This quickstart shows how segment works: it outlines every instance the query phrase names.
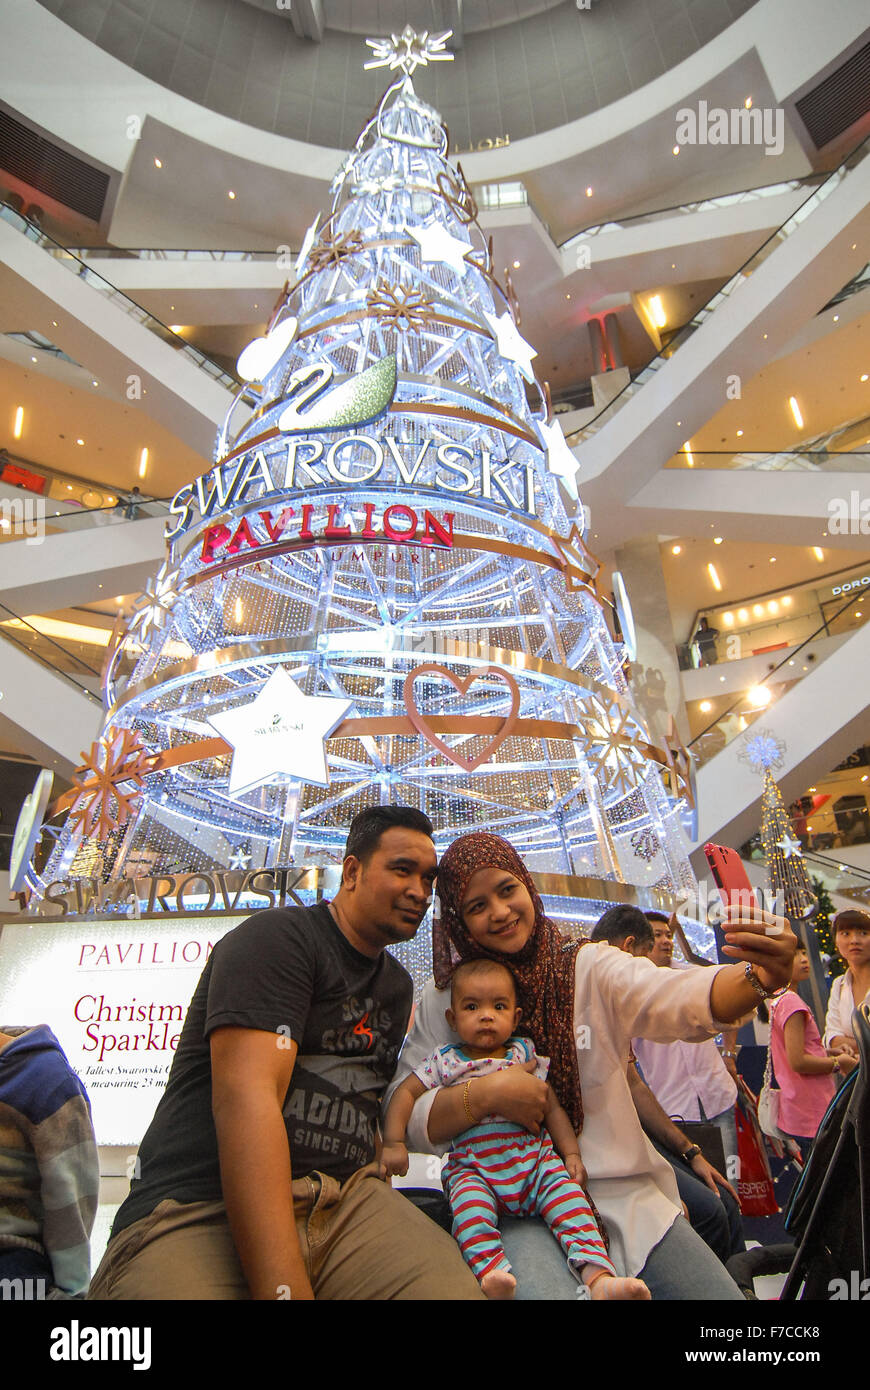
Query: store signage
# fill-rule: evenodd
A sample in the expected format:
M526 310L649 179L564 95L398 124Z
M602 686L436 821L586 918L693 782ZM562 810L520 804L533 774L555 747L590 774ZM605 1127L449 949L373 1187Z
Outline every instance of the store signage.
M265 535L256 536L247 516L231 526L219 523L206 527L202 535L201 561L205 564L213 563L219 555L229 557L246 550L254 551L294 539L306 544L347 540L405 543L452 548L454 513L435 514L424 509L421 518L413 508L401 503L392 503L379 512L374 503L363 503L362 527L358 527L354 515L338 504L327 504L324 517L314 520L314 504L303 504L298 514L293 507L256 513L265 528ZM346 512L344 522L340 525L337 518L341 512Z
M27 1026L45 1023L52 1029L89 1095L97 1141L104 1145L135 1145L141 1140L166 1083L191 997L215 944L246 915L201 916L138 921L96 917L84 922L42 921L35 931L32 921L6 922L0 937L0 989L4 1023Z
M859 578L841 583L843 584L833 586L831 592L833 597L847 594L863 588L870 585L870 574Z
M257 869L245 872L216 870L208 872L142 877L127 876L107 882L94 877L54 881L46 885L37 916L83 915L103 912L113 907L137 916L140 909L146 914L251 910L288 905L306 906L312 899L308 869L287 868ZM306 893L306 899L298 895L297 889Z
M320 439L287 439L280 454L265 455L260 448L229 460L177 491L170 504L165 538L168 542L204 520L244 501L253 485L257 487L257 500L266 500L268 494L330 486L354 487L376 480L410 488L423 486L418 480L423 463L435 463L434 478L426 486L457 495L473 496L536 516L537 510L535 465L512 460L497 465L488 449L473 449L460 443L425 440L420 444L400 440L390 435L380 438L348 433L328 446Z

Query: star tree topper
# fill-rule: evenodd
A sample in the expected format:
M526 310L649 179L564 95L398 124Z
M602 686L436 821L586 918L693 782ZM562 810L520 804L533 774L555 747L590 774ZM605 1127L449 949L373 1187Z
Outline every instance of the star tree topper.
M291 777L325 787L329 782L323 742L345 717L354 702L337 698L305 695L293 679L280 666L272 674L254 700L241 707L212 716L208 721L232 747L233 754L228 792L232 798L242 795L281 776Z
M392 70L401 68L407 76L411 76L418 66L427 66L430 61L451 61L455 55L445 50L446 41L452 36L453 30L431 35L428 31L417 32L407 23L400 34L391 34L389 38L381 39L366 38L366 43L373 51L373 58L363 66L368 70L385 66Z

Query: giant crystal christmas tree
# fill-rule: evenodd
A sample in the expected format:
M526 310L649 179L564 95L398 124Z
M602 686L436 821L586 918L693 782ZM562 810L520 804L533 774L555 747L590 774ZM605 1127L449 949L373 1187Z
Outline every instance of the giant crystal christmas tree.
M310 232L266 335L245 349L238 366L246 381L218 438L214 468L176 494L167 528L167 558L108 659L105 727L64 802L70 812L40 880L337 863L354 813L373 802L419 806L433 819L439 850L469 828L486 827L510 839L559 900L563 919L596 915L594 882L608 880L671 891L692 890L680 820L689 766L676 749L652 747L631 698L623 649L610 635L576 489L576 465L534 372L534 350L519 334L513 291L499 284L469 186L447 158L448 136L439 116L417 96L408 73L444 43L402 35L378 56L402 69L334 180L332 212Z

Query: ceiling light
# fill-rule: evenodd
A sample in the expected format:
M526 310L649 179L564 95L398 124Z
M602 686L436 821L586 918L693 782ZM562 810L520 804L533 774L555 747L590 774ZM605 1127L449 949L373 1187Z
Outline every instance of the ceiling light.
M162 160L155 156L154 161L154 166L158 169L162 169Z
M792 604L792 600L791 596L784 596L781 601L784 608L790 607Z
M79 446L84 446L85 442L83 438L77 438L75 443Z
M184 326L177 324L169 324L170 331L176 334L180 334Z
M752 106L752 97L748 96L744 102L744 107L749 110Z
M797 401L795 397L791 395L788 402L794 419L797 426L802 429L804 426L803 418Z
M734 614L730 612L727 612L722 614L722 620L725 626L730 627L734 625Z
M708 563L707 567L707 571L714 588L719 592L722 588L722 584L715 567L712 563Z
M747 622L749 618L749 614L747 609L741 608L738 612L738 619L742 622Z
M709 713L712 709L712 702L708 700L705 700L700 703L699 708L702 713Z
M769 562L770 563L776 563L777 557L770 557Z
M770 600L767 605L769 613L776 614L779 612L779 603L775 600Z
M868 379L868 375L869 374L865 373L861 375L860 380L862 383L867 381Z
M649 302L649 309L655 324L659 328L664 327L667 321L660 295L652 296Z
M16 410L14 419L13 436L16 439L21 439L23 428L23 421L24 411L23 406L18 406Z
M37 361L37 357L32 355L30 360L34 363L38 362Z
M566 294L566 300L571 300L571 296L570 293L568 294Z
M837 314L833 316L833 322L835 323L839 321L839 315Z
M813 549L813 553L815 557L819 562L823 562L825 557L824 552L820 547L816 546Z
M674 156L678 156L680 152L680 148L679 145L674 145L672 149L672 153Z
M755 603L752 610L754 616L758 617L763 616L764 610L762 605L758 603Z
M723 543L723 537L713 537L713 543L718 546Z
M92 379L92 386L94 387L98 387L99 383L96 379Z
M56 328L58 325L57 321L52 321L52 326Z
M230 200L234 200L236 197L236 193L232 190L228 190L228 196Z
M138 474L139 478L145 478L149 455L149 451L147 447L143 447L140 454Z
M688 466L690 468L694 467L694 460L692 451L688 442L686 442L683 447L683 452L686 457Z
M760 709L764 709L770 702L771 698L771 692L766 686L753 686L747 693L747 697L750 704L753 708Z
M682 548L679 544L672 546L672 554L676 556L681 555Z
M720 683L724 683L726 679L724 675L720 675L719 679Z
M740 429L736 431L737 437L742 437L744 433L742 429Z
M513 268L516 269L520 268L521 264L517 259L513 263Z

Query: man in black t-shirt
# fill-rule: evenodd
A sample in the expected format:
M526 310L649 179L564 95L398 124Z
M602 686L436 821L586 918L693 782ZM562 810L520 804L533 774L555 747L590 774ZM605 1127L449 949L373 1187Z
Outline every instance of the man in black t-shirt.
M216 943L189 1008L166 1089L139 1150L136 1176L115 1220L109 1245L90 1289L91 1299L380 1299L474 1299L481 1293L451 1238L379 1178L374 1149L379 1108L405 1034L412 1004L412 979L384 947L414 937L429 904L437 864L430 822L421 812L405 807L374 807L360 813L351 824L339 891L333 903L258 912Z

